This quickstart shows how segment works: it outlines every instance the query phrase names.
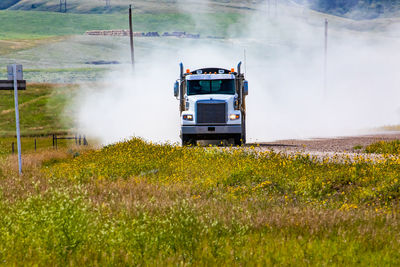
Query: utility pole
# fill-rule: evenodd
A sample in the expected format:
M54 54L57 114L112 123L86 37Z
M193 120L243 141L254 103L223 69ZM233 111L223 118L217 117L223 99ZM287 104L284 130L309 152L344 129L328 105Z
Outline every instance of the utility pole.
M21 149L20 129L19 115L18 98L18 88L17 69L17 65L15 64L12 65L13 69L13 73L14 89L14 96L15 108L16 124L17 142L18 154L18 158L19 174L22 174L22 168Z
M325 33L324 54L324 97L326 97L327 93L327 74L328 56L328 19L325 19Z
M58 12L62 13L62 12L66 13L67 11L67 0L60 0L60 11Z
M105 0L106 4L106 9L110 9L111 7L111 0Z
M133 67L134 65L134 51L133 34L132 17L132 7L130 4L129 9L129 19L130 35L130 41L131 57L131 61Z

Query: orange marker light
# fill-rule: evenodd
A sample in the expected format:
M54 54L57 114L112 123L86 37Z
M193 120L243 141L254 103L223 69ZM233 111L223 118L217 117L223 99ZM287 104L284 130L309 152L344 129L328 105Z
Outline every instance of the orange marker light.
M190 69L187 69L186 72L188 75L190 73Z
M234 68L231 68L231 71L232 73L236 71L235 70Z

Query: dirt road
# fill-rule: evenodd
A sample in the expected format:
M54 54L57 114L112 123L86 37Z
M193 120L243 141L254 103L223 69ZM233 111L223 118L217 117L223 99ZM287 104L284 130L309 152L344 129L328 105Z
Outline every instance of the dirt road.
M263 143L249 144L250 145L258 145L264 149L273 150L277 152L304 152L313 154L320 153L328 154L339 153L339 154L346 153L352 154L355 153L363 153L366 146L379 141L388 141L400 139L400 132L386 132L388 133L371 134L367 135L343 137L327 138L318 138L302 140L283 140Z

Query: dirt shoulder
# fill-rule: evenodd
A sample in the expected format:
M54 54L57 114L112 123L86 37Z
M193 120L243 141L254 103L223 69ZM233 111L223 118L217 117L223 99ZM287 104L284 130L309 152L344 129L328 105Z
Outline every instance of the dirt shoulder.
M318 138L302 140L282 140L271 142L266 142L251 144L248 145L258 145L263 148L268 150L294 152L298 151L301 152L319 152L348 153L362 153L366 146L379 141L390 141L400 139L400 132L390 132L386 133L372 134L357 136L340 137L330 138Z

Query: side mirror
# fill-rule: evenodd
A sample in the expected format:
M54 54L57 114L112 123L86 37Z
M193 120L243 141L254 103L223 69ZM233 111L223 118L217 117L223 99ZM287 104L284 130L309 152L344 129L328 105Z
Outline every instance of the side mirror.
M179 93L179 83L177 80L174 85L174 96L177 97L178 97Z
M246 79L244 82L243 94L246 96L248 95L248 82Z

